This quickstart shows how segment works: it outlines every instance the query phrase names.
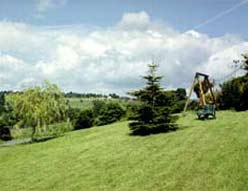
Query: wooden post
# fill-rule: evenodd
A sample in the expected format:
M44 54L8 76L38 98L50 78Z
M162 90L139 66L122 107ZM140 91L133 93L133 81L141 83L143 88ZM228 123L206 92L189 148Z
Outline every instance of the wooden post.
M200 106L206 105L206 102L204 93L202 88L202 84L200 80L199 79L198 77L198 81L200 89Z
M213 92L212 87L210 83L208 77L207 80L210 91L213 101L213 102L216 107L216 100Z
M195 85L196 77L195 75L191 88L190 89L189 95L186 102L184 108L183 113L184 115L186 111L189 103L190 99L191 96Z

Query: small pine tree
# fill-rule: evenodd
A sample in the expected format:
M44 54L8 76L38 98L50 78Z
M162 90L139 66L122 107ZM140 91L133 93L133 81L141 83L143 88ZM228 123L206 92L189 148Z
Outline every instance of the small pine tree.
M141 104L134 118L133 116L134 121L129 124L131 130L131 134L136 135L146 135L158 133L163 132L167 132L171 130L176 130L175 120L176 122L176 117L171 115L169 103L168 98L165 93L160 86L160 81L162 78L162 76L158 76L156 73L158 65L154 64L149 64L149 71L147 75L143 77L146 81L146 87L140 90L129 93L136 97L141 103Z

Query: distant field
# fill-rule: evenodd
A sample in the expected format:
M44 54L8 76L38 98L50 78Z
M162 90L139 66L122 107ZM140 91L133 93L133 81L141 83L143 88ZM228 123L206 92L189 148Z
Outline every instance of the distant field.
M69 101L70 106L74 108L85 109L91 108L93 106L92 103L93 99L81 98L70 98L68 99Z
M128 122L121 122L106 126L99 127L68 133L62 137L45 142L11 147L0 147L0 190L7 191L42 191L53 190L78 191L82 190L89 191L110 191L114 190L123 191L207 191L248 191L248 162L248 112L235 112L227 111L217 113L217 120L198 121L193 113L188 113L187 117L181 117L178 123L182 129L174 132L143 137L135 137L129 136Z
M107 102L105 103L110 102L117 102L121 104L121 105L125 107L129 101L120 99L115 99L99 98L68 98L70 106L74 108L78 108L83 110L85 109L89 109L93 107L93 101L96 100L101 100Z

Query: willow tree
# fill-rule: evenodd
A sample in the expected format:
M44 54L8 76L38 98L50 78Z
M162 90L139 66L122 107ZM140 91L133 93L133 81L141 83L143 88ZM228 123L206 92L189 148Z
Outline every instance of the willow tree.
M15 93L10 94L7 100L11 106L17 118L22 125L26 127L32 127L32 131L31 138L33 142L35 137L38 130L41 129L46 130L46 127L50 124L62 121L66 119L67 107L66 100L62 91L57 86L46 81L41 87L37 86L38 87L29 88L21 92Z
M142 89L129 93L136 97L141 103L137 111L135 116L133 118L134 121L129 124L132 134L139 135L145 135L163 132L165 132L176 129L175 121L176 117L171 115L171 111L170 104L168 97L163 89L161 88L160 83L162 76L158 76L157 73L156 74L158 65L154 64L149 65L149 70L147 75L142 78L146 81L146 87Z

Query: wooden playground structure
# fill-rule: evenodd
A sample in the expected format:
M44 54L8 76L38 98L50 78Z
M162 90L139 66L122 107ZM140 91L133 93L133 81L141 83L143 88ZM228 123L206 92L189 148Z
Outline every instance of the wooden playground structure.
M194 91L196 95L199 100L199 110L197 111L197 115L199 119L206 119L210 116L212 116L212 118L216 118L216 100L214 95L213 90L214 83L211 83L209 80L209 75L202 73L197 72L194 77L192 85L190 89L189 95L185 104L184 110L184 114L185 113L189 104L193 91ZM206 100L206 95L209 95L210 99L208 99L208 104Z

